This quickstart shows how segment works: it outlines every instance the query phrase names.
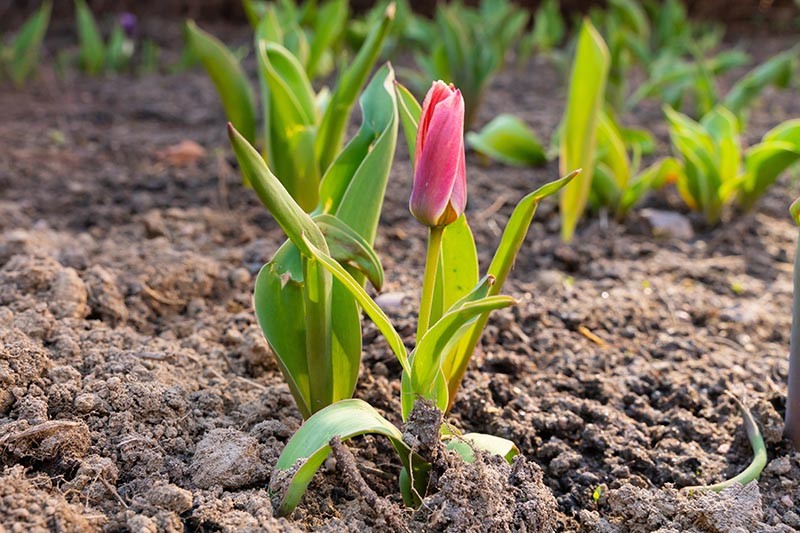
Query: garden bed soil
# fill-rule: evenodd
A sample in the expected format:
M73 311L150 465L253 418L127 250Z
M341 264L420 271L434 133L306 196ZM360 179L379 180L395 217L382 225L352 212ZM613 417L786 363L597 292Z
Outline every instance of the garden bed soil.
M448 423L464 430L490 433L516 441L523 456L512 465L488 456L469 466L442 455L436 490L417 511L401 507L395 486L400 464L386 441L366 436L348 445L355 459L328 460L291 518L274 518L267 487L278 454L302 420L255 320L251 302L254 277L285 237L250 190L243 189L226 138L225 119L210 81L199 71L173 75L58 79L48 68L22 91L0 86L0 484L0 531L208 531L305 530L548 531L795 531L800 529L800 458L781 437L790 324L791 272L796 232L786 210L798 188L785 176L751 212L709 230L691 215L695 236L653 236L637 210L621 225L593 216L584 221L572 245L559 242L556 201L543 202L505 290L520 300L516 307L493 314ZM376 248L385 266L388 313L410 343L426 231L406 211L412 171L401 139L391 177ZM484 266L517 199L558 174L556 161L534 170L487 165L468 155L469 212ZM547 140L561 117L565 91L558 72L539 58L522 70L509 69L495 81L479 117L482 124L499 112L516 112ZM363 367L356 394L399 423L399 366L374 326L366 319ZM718 481L742 470L752 458L739 413L727 390L751 406L767 441L769 463L759 482L718 494L688 495L681 487ZM800 116L797 92L770 90L750 116L747 143L784 119ZM667 134L658 104L648 103L624 118L629 124L649 127L657 137L659 154L668 152ZM792 45L793 38L746 41L758 59ZM648 198L645 207L682 211L675 191L661 191ZM188 139L204 149L184 148L173 147ZM368 499L356 472L375 494Z

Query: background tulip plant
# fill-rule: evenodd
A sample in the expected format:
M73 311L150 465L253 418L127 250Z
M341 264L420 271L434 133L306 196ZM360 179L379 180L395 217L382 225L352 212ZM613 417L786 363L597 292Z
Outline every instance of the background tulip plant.
M725 206L734 202L743 210L749 210L781 173L800 159L800 120L789 120L768 131L759 143L742 152L739 121L730 111L723 107L717 107L698 122L666 106L665 111L670 127L670 135L674 149L682 161L683 169L678 178L677 185L679 193L689 207L702 213L708 224L714 225L719 221Z
M241 163L258 192L263 185L275 198L263 198L291 239L305 274L312 264L322 280L325 273L342 285L382 332L402 368L402 418L407 421L416 402L424 398L443 411L449 410L469 360L491 311L515 304L514 298L498 294L526 235L539 202L568 183L576 173L546 185L523 198L513 212L487 274L479 280L477 254L464 210L467 198L463 132L464 104L460 91L439 81L428 92L422 109L404 88L398 86L398 97L410 153L414 155L414 185L410 203L411 213L429 229L429 241L420 306L416 345L410 354L386 315L363 288L354 271L332 253L333 247L315 226L315 220L302 213L256 153L241 137L231 136ZM407 504L415 504L426 493L430 466L403 437L401 432L365 402L353 398L336 402L314 413L289 441L277 464L273 481L279 515L289 514L298 503L313 475L330 452L329 440L335 436L343 440L367 433L387 435L398 452L404 468L400 478L401 491ZM443 439L467 460L474 459L473 446L511 459L517 452L513 443L502 438L478 434L456 435L443 426ZM338 380L336 364L318 361L320 367L333 368L334 380Z
M0 79L6 75L15 85L20 86L33 74L37 66L41 53L41 47L49 22L52 5L51 1L45 1L41 6L21 27L12 40L6 45L0 42Z
M323 195L319 189L333 162L341 151L347 125L356 100L376 61L394 16L394 5L390 4L379 23L375 25L356 56L338 78L337 85L331 94L325 89L316 94L300 60L287 48L273 39L280 26L275 25L268 10L258 24L255 39L262 107L262 155L288 192L307 213L316 209ZM191 21L186 25L190 43L214 82L222 100L228 118L249 143L255 143L257 126L255 95L236 57L217 39L200 29Z

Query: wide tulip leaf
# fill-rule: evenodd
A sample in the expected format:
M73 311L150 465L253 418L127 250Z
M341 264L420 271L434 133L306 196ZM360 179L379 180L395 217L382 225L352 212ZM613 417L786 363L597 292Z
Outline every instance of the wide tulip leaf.
M430 317L430 323L434 323L459 300L472 291L479 279L479 269L476 244L464 213L455 222L446 226L443 231L442 240L431 312Z
M319 211L332 214L352 228L371 245L375 238L390 170L396 147L398 131L398 109L393 85L394 73L390 65L386 63L375 75L361 96L362 124L357 134L337 157L325 174L320 185L320 196Z
M255 142L256 132L256 107L254 94L247 78L235 56L224 44L213 36L197 27L193 21L187 21L186 26L188 43L202 63L218 92L228 119L245 138L249 142Z
M471 132L467 134L466 139L471 148L495 160L509 165L520 166L537 166L543 164L546 160L546 155L533 130L517 117L509 114L501 114L494 119L478 133Z
M348 68L341 75L337 85L320 123L316 141L315 152L320 171L324 173L340 151L351 112L359 93L364 85L380 53L394 17L394 5L390 4L386 11L382 20L375 26Z
M42 3L38 11L25 22L10 45L9 50L11 55L6 67L10 78L17 86L21 86L24 82L36 68L40 57L41 47L50 19L52 4L49 0Z
M596 131L602 108L610 62L609 50L601 37L587 18L584 22L580 31L571 77L566 109L560 143L560 167L562 176L577 168L583 168L582 175L565 186L561 193L560 208L562 223L561 236L564 241L570 241L587 202L592 179L596 145Z
M303 296L303 282L300 253L294 243L286 242L278 251L270 262L263 266L256 279L254 297L254 307L257 320L277 360L278 364L302 415L305 419L311 414L308 365L306 355L306 329Z
M800 146L784 141L766 141L758 144L750 148L746 153L745 166L745 176L738 192L738 203L746 210L753 207L757 199L761 197L770 185L774 183L782 172L800 160Z
M469 433L458 436L453 436L448 442L446 447L450 450L456 451L466 463L473 463L475 459L474 450L481 450L504 458L507 462L511 463L514 457L519 455L520 451L512 441L492 435L480 433Z
M279 517L289 515L299 503L315 473L331 452L329 443L332 438L337 437L344 441L360 435L371 434L383 435L390 439L405 467L409 469L412 452L403 441L401 432L366 402L356 399L348 399L335 403L316 413L304 423L287 444L278 460L270 489L279 491L276 513Z

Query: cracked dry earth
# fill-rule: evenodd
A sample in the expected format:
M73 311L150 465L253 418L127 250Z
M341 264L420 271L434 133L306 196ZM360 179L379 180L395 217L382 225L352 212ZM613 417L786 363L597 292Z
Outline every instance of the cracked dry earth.
M695 234L689 238L653 237L637 211L623 226L588 217L572 246L561 245L554 201L542 205L505 291L520 299L520 305L493 316L449 421L456 427L512 438L524 456L511 466L487 456L467 467L445 457L435 491L416 512L401 508L396 492L397 461L386 441L365 437L351 445L364 480L394 513L391 523L351 489L332 460L322 468L297 511L288 519L275 519L266 487L279 453L301 420L254 318L251 301L254 276L283 240L280 230L240 181L226 143L223 115L211 85L200 72L139 78L75 79L66 84L47 71L23 92L0 86L0 447L0 531L214 531L387 530L398 524L414 531L741 531L786 532L800 530L800 456L781 439L790 319L792 253L796 231L785 212L798 187L786 176L751 213L709 230L693 219ZM376 247L386 269L388 311L403 336L411 341L424 232L406 212L411 170L400 142ZM469 155L469 211L484 266L518 197L557 174L555 162L534 171L483 165ZM498 78L478 120L483 123L499 112L517 112L546 138L560 119L564 90L556 71L543 62ZM375 327L366 320L363 371L356 394L398 423L399 367ZM770 461L759 482L719 494L688 496L680 487L717 481L741 470L751 458L736 407L723 393L729 390L746 399L764 432ZM771 92L750 118L752 140L781 120L800 113L796 92ZM669 149L657 105L634 111L631 122L654 130L662 154ZM184 140L196 141L206 153L187 162L163 157L164 150ZM646 200L647 207L682 210L673 192L663 191ZM756 50L781 49L787 42L771 39L749 43Z

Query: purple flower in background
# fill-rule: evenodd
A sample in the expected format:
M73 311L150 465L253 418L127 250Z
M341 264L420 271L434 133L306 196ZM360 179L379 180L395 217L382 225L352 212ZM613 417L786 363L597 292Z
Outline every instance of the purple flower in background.
M129 12L124 12L119 17L119 22L125 34L129 38L133 38L135 33L137 29L137 17L133 14Z

